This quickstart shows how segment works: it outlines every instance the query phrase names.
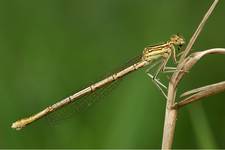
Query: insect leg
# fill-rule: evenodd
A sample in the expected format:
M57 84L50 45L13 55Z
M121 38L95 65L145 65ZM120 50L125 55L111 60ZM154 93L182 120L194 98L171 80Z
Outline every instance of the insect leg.
M149 72L147 75L151 78L153 82L161 92L166 99L167 99L167 96L163 89L161 87L165 88L166 89L168 88L162 83L158 80L153 78L155 77L151 74Z
M147 75L151 78L153 82L161 92L167 100L167 97L163 89L161 88L167 89L167 87L156 78L158 74L163 68L165 65L164 63L166 63L166 60L162 60L158 61L151 65L146 71ZM159 69L158 67L157 71L155 75L152 75L149 71L155 67L157 65L160 64Z

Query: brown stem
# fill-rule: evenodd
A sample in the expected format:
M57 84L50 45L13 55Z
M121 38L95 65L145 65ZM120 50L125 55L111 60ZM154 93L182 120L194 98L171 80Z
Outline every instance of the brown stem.
M163 138L162 149L171 149L173 141L174 133L176 124L178 109L173 109L178 107L174 107L176 92L176 88L178 84L186 72L187 72L204 56L208 54L225 54L225 48L213 48L215 49L211 49L199 52L194 53L190 55L190 56L183 60L183 62L179 64L180 71L174 73L170 80L168 92L168 97L166 111L164 126L163 134ZM204 96L202 95L201 95L202 97Z
M190 92L191 94L193 90L194 94L195 93L195 91L199 91L197 92L197 93L192 95L187 98L186 98L178 103L174 104L172 107L173 109L177 109L192 103L198 101L203 99L201 98L207 97L211 95L214 95L221 92L225 91L225 81L223 81L215 84L214 84L206 86L196 89L192 90L188 92L187 91L188 96Z
M172 76L169 84L168 95L166 110L165 120L164 125L163 138L162 149L171 149L173 141L175 128L177 117L178 109L173 109L178 107L174 107L177 86L180 81L186 72L187 72L204 56L208 54L225 54L225 48L213 48L215 49L204 50L206 51L197 52L192 54L181 62L178 67L180 68L180 71L175 72Z
M173 141L175 128L176 124L177 112L179 110L175 109L171 109L171 108L174 104L175 103L176 91L177 86L180 80L185 73L186 69L187 71L196 63L194 62L190 62L189 66L184 67L186 66L184 65L189 63L189 61L190 57L186 58L193 45L204 26L207 20L213 11L219 0L214 0L213 4L211 6L206 13L195 32L189 42L187 46L182 55L177 68L181 71L179 71L175 72L172 76L170 80L168 91L168 97L166 107L165 117L163 133L162 148L163 149L171 149Z
M204 16L201 22L194 33L189 42L186 48L179 61L181 61L179 62L183 61L190 51L197 38L202 30L206 22L210 16L216 6L219 1L220 0L214 0L213 4L211 6Z

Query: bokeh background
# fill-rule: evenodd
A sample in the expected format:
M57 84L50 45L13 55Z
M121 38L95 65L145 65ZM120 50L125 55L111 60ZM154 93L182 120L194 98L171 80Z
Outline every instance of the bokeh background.
M109 74L135 56L141 53L145 46L165 41L173 34L181 33L188 41L213 0L174 0L170 1L164 0L153 1L149 0L0 0L0 64L1 68L0 79L0 98L1 102L0 111L0 148L160 148L161 144L166 100L164 98L145 73L143 69L129 75L114 88L108 90L99 98L97 103L82 113L73 113L74 110L72 106L63 112L38 121L20 131L14 130L10 128L12 122L23 117L28 116L65 97L70 95ZM203 101L195 103L182 109L179 113L173 148L225 148L225 92L208 98ZM213 55L203 58L185 77L180 86L178 93L208 84L216 83L225 79L225 56ZM225 1L221 0L206 25L203 31L193 47L194 52L217 47L225 47L225 35L224 31L225 23ZM59 120L55 124L54 119ZM73 116L69 115L72 110Z

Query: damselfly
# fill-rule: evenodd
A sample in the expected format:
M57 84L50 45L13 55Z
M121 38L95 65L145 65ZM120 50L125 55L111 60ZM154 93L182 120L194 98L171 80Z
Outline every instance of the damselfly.
M123 70L113 74L98 82L89 86L78 92L44 109L38 113L26 118L21 119L13 123L11 127L16 129L18 130L35 121L59 109L68 104L69 104L86 95L96 91L98 89L103 87L112 82L113 82L134 71L145 66L150 65L150 66L146 71L148 75L152 78L152 80L162 92L165 96L166 96L161 87L166 88L162 83L157 80L157 77L160 72L170 71L174 71L177 69L174 67L168 67L166 66L169 59L172 56L175 63L177 62L176 57L177 57L176 52L176 46L178 50L185 43L184 39L179 35L173 35L168 41L162 44L151 46L146 47L143 51L142 56L138 62L124 69ZM149 70L153 68L156 64L152 62L156 61L154 60L160 60L160 64L155 74L153 75L149 73Z

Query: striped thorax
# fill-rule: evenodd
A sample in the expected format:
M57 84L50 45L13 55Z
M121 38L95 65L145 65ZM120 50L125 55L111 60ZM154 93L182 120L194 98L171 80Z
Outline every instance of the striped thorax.
M170 40L165 43L152 46L146 47L143 51L142 57L142 61L145 61L150 62L161 57L167 57L171 55L172 51L174 48L174 46L176 46L180 47L185 44L185 42L183 38L179 35L174 35L172 36L171 36Z

